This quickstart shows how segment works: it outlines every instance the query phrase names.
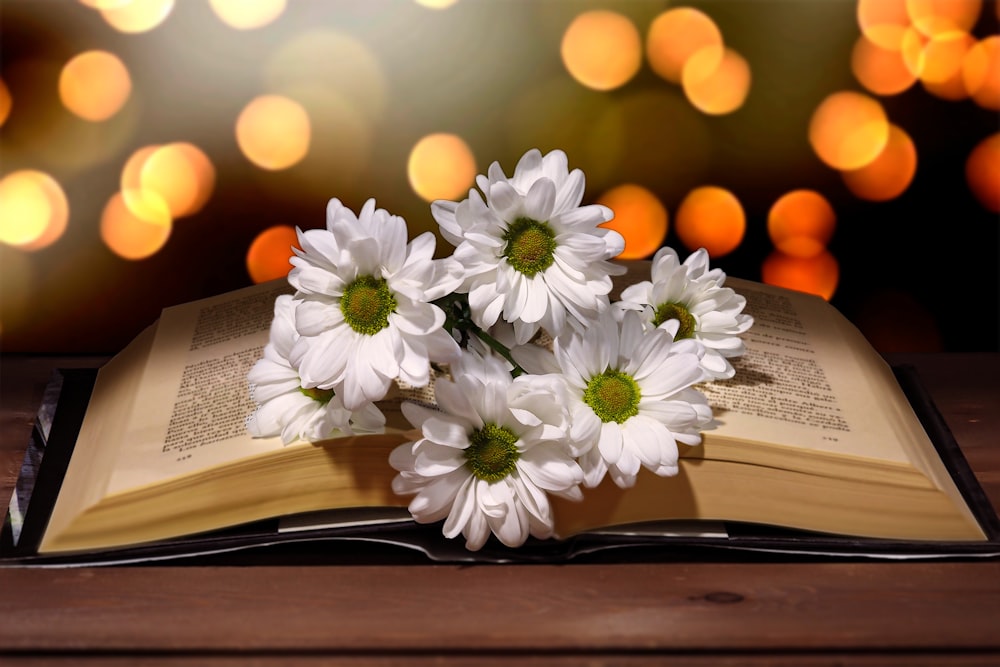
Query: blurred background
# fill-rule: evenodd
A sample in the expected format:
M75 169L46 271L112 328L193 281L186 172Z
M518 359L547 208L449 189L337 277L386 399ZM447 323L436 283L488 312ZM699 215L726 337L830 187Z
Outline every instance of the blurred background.
M0 0L0 339L4 353L115 353L166 307L286 274L295 228L324 227L326 201L335 196L357 211L368 197L408 221L412 236L435 228L428 201L465 198L477 175L497 160L509 175L524 151L562 149L587 176L586 201L612 206L630 258L647 258L665 244L685 255L702 246L727 274L821 294L853 320L880 351L997 351L1000 304L1000 14L996 0L604 0ZM439 238L439 256L452 249Z

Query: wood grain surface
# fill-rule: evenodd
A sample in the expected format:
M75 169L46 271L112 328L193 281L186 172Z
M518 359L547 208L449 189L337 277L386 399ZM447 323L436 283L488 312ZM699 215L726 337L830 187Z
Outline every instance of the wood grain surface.
M995 665L1000 663L1000 562L773 562L748 556L747 562L673 562L613 564L449 566L425 565L300 566L291 567L159 566L58 569L0 568L0 664L109 664L306 665L336 662L355 665L418 664L632 665L669 663L676 665ZM915 365L995 507L1000 507L1000 357L994 354L895 355L889 360ZM0 357L0 503L8 500L40 396L53 367L91 366L99 359Z

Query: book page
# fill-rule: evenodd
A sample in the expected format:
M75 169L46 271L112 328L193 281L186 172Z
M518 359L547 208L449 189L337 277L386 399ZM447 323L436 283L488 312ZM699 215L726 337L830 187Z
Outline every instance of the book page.
M165 309L159 321L142 382L138 389L108 491L112 493L282 447L280 438L252 438L245 429L245 420L254 408L246 379L247 372L260 357L268 339L275 297L291 290L286 281L279 280Z
M748 352L733 363L737 370L735 378L700 385L714 407L720 426L715 430L705 432L707 446L718 438L754 441L906 464L911 460L893 425L896 397L871 384L874 371L859 362L857 347L869 345L837 310L819 297L730 278L726 284L747 298L746 311L755 317L754 325L744 338Z

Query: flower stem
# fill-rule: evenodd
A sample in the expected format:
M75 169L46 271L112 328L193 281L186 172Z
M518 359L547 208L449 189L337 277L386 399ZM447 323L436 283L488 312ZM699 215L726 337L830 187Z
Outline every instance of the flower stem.
M470 335L476 336L491 349L500 355L514 367L510 374L514 377L518 377L526 372L514 360L509 349L477 325L472 318L467 296L463 294L453 293L433 302L445 311L446 319L444 325L445 329L450 332L458 331L461 337L460 344L463 348L468 346Z

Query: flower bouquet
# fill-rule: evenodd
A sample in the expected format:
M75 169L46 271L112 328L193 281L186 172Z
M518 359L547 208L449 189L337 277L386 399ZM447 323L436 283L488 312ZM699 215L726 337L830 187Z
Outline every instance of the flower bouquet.
M443 237L455 247L451 256L435 259L435 236L428 231L409 241L405 221L367 201L357 215L335 198L328 204L326 229L299 230L288 280L295 293L276 298L269 342L247 376L256 408L246 422L253 436L313 441L345 434L378 432L386 422L377 405L393 387L424 388L424 399L404 402L401 409L418 436L394 449L386 463L396 470L392 491L411 499L408 509L417 523L441 522L445 537L464 536L467 549L480 550L492 533L506 546L518 547L528 539L554 536L550 494L576 500L607 477L622 488L631 487L642 466L663 477L678 473L678 445L694 445L713 424L712 410L697 384L735 375L730 359L744 353L741 335L753 325L742 297L724 285L724 272L709 268L708 254L700 249L682 262L674 249L662 248L653 258L650 279L624 288L619 301L611 302L612 278L625 270L610 261L624 249L623 236L603 226L614 213L601 205L582 205L586 179L580 169L569 170L565 153L530 150L520 159L511 178L494 162L462 202L436 201L430 209Z

